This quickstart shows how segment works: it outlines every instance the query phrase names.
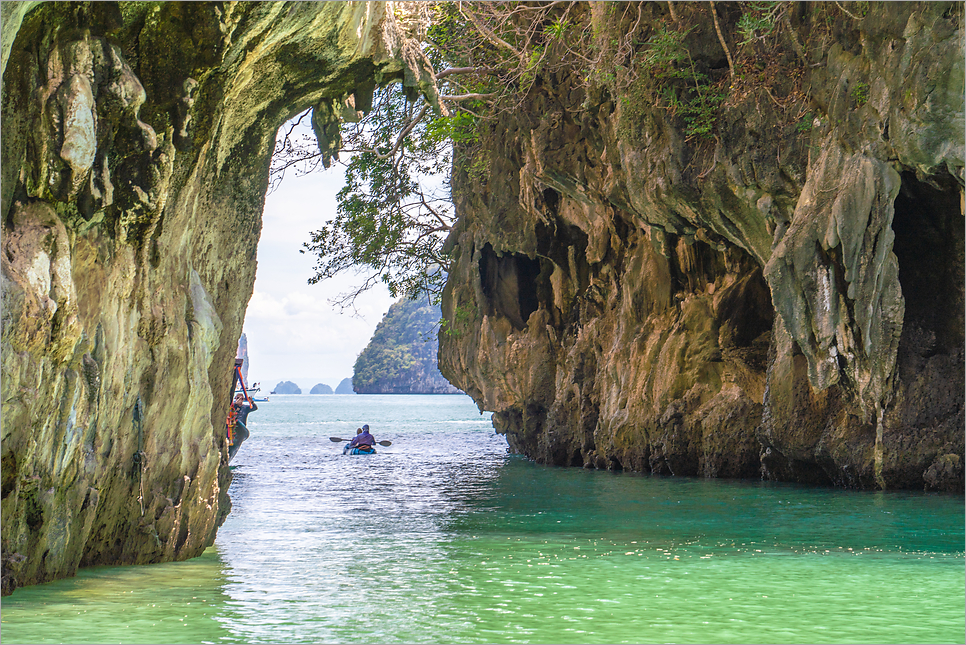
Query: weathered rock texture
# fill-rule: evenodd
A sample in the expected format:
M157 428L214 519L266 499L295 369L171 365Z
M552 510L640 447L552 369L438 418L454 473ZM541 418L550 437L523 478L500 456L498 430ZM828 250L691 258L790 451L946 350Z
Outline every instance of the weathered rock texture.
M400 20L400 7L381 3L124 2L4 3L2 137L2 546L4 595L17 586L72 575L78 566L185 559L202 553L229 509L225 422L234 356L255 274L255 258L270 157L277 128L298 111L316 105L316 126L329 154L339 148L331 121L366 110L374 85L397 78L433 97L432 76Z
M660 80L643 71L626 86L586 84L583 70L553 64L569 55L557 49L520 107L494 124L475 165L489 167L488 177L456 176L460 223L448 242L456 256L442 307L459 338L441 336L442 373L489 411L513 449L544 463L686 475L767 478L864 488L891 487L962 491L964 447L964 107L963 5L959 3L867 3L865 16L847 14L835 3L796 3L778 49L747 53L714 124L712 141L685 137L683 119L658 105ZM615 34L631 34L637 52L619 63L632 68L646 41L669 18L667 3L647 3L640 16L599 3L587 7L576 27L598 35L602 52ZM719 82L730 72L706 3L675 3L679 20L694 28L685 41L698 69ZM739 3L717 3L722 30L735 51Z
M868 15L847 17L837 3L795 3L789 50L762 56L759 73L777 79L764 90L739 82L716 121L714 144L685 140L678 117L656 106L649 76L613 92L563 71L543 75L523 106L492 125L481 177L456 176L461 221L451 240L455 262L444 305L453 334L442 337L441 368L490 411L512 447L543 462L706 476L759 476L862 487L893 486L963 490L963 4L868 4ZM274 134L285 119L312 105L321 148L329 156L339 149L338 122L369 108L373 86L396 78L435 101L433 79L415 42L406 38L400 3L116 2L4 3L3 16L2 175L2 590L70 575L81 565L155 562L196 556L210 543L229 506L225 422L233 360L254 278L256 246ZM667 3L644 4L641 22L621 22L623 2L576 7L605 50L613 33L647 37L666 16ZM696 64L717 79L728 72L703 3L676 3L681 19L697 25L687 41ZM718 2L724 33L732 39L740 5Z

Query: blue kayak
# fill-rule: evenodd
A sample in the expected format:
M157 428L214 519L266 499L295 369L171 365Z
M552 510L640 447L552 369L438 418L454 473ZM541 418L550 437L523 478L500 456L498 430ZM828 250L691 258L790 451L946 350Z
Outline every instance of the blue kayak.
M343 451L343 455L368 455L375 454L376 450L372 447L365 448L359 447L351 447L347 444Z

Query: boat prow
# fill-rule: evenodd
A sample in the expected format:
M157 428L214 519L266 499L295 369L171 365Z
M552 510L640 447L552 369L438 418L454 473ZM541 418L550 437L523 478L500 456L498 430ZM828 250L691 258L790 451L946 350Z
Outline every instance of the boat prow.
M370 455L376 453L375 449L371 447L367 450L357 447L351 447L347 444L343 451L343 455Z

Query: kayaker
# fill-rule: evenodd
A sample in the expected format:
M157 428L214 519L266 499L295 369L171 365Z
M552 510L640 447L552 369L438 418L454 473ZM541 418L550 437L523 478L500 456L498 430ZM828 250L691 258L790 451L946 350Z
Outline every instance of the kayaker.
M352 440L349 444L349 448L364 447L372 448L376 442L372 434L370 434L368 424L362 426L362 428Z

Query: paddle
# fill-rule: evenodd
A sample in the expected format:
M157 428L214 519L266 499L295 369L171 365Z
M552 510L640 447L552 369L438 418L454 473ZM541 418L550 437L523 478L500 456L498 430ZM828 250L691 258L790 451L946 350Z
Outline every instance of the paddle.
M350 441L350 439L346 439L335 437L329 437L330 441L337 442ZM392 445L392 442L388 440L377 441L378 444L384 446L388 446Z

